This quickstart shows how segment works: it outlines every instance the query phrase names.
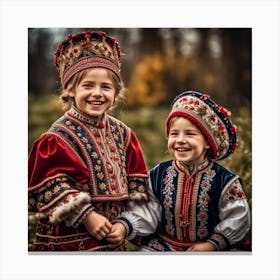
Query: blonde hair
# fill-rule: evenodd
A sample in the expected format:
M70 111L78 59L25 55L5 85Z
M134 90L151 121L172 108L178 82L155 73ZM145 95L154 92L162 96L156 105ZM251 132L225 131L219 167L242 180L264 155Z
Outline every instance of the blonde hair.
M116 91L116 96L115 103L112 107L111 109L113 109L120 101L124 101L125 97L126 88L125 87L123 81L120 81L116 74L109 70L105 68L104 68L107 72L109 76L109 77L112 81ZM75 74L69 81L65 87L66 88L68 84L71 84L74 88L78 86L82 80L92 68L87 68L89 69L82 70ZM70 96L66 89L64 89L63 89L59 98L60 98L64 108L69 107L74 103L74 98Z

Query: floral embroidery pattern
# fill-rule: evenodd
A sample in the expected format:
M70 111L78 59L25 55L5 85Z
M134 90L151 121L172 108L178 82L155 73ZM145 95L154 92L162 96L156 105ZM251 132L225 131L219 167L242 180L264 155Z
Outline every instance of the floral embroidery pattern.
M200 239L204 239L207 237L208 233L207 227L208 213L208 204L210 200L210 197L208 193L210 189L211 185L210 181L212 181L216 174L214 170L208 170L205 174L203 179L201 183L202 188L198 198L198 205L199 211L197 217L198 222L200 223L199 226L197 230L197 234Z
M124 146L124 139L127 135L127 131L120 123L116 123L114 120L109 118L109 125L111 129L110 134L103 140L101 133L96 127L92 127L91 130L93 137L91 137L86 129L69 116L69 118L63 118L53 126L52 130L58 132L75 144L76 149L83 155L91 174L90 183L92 187L86 190L94 197L104 197L109 195L114 196L121 194L127 193L127 189L128 185L126 173L126 164ZM120 173L117 179L113 171L113 165L119 166ZM105 154L109 156L104 157Z
M63 197L67 194L71 193L78 191L71 188L71 184L70 180L66 177L57 177L57 178L50 180L45 184L37 189L33 191L28 193L29 196L28 201L29 211L32 212L36 212L39 210L47 209L52 202L62 198Z
M134 194L136 193L140 194L144 194L146 191L145 184L146 186L147 180L146 178L134 177L130 177L128 181L129 181L129 192Z
M166 228L166 232L171 235L174 235L174 230L175 232L174 226L172 221L173 219L173 215L171 211L172 206L173 208L173 203L172 196L175 189L174 185L173 180L176 176L176 172L174 167L172 166L171 166L166 169L166 173L167 173L164 179L163 178L163 182L165 186L161 192L165 195L164 199L163 204L165 210Z
M225 194L225 201L232 201L245 198L245 194L243 190L239 180L237 178L230 186L227 190Z

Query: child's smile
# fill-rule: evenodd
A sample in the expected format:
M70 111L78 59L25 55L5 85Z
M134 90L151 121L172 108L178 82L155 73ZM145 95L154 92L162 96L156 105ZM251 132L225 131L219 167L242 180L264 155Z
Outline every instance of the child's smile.
M92 111L93 110L98 110L100 109L100 105L101 106L105 103L104 101L92 100L88 100L87 102L89 105Z
M185 148L179 147L174 149L178 152L182 152L181 153L187 152L191 150L191 148Z

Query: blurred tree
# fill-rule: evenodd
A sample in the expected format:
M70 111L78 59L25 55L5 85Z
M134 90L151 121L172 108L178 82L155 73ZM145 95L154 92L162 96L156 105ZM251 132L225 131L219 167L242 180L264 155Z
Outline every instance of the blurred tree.
M223 84L224 91L229 101L230 106L242 105L247 105L247 106L251 104L251 92L252 88L251 84L252 42L252 34L250 28L233 28L231 29L220 29L219 31L221 38L222 51L222 56L221 60L223 65L223 72L226 78L222 80Z
M162 54L164 50L163 47L163 39L161 33L161 29L159 28L142 28L138 31L140 31L140 41L138 47L139 50L143 55L144 56L148 54L153 54L155 53Z
M214 57L212 50L210 46L212 32L212 29L206 28L200 28L195 30L198 39L194 49L193 56L194 65L193 74L193 78L191 82L192 89L206 93L209 93L214 99L218 93L215 87L219 81L217 78L217 72L216 66L218 62L218 59Z
M193 46L191 41L189 41L188 35L192 33L192 29L173 28L165 30L163 28L162 32L165 36L166 45L164 59L165 63L164 68L163 80L165 92L164 93L165 97L164 101L164 105L170 106L170 101L178 94L184 91L193 89L191 85L192 81L193 73L194 67L195 69L194 61L191 54L191 50L193 50Z
M193 79L194 88L198 88L200 91L208 93L220 103L227 107L231 108L236 111L240 105L250 106L251 102L251 28L224 28L218 29L200 28L196 30L199 37L199 42L195 50L194 55L196 63Z
M138 30L138 42L134 46L131 57L132 65L129 66L132 72L128 82L129 93L127 102L129 106L139 104L154 105L161 101L162 97L162 80L161 82L163 63L162 64L163 43L163 39L160 32L160 28L142 28Z
M130 81L129 88L129 94L127 98L127 102L128 106L135 105L143 105L154 106L160 103L164 98L164 90L162 80L164 66L164 62L161 56L157 53L146 56L134 68L134 72Z
M48 28L29 28L28 41L28 88L29 92L39 96L49 93L50 89L52 86L53 82L56 78L54 75L53 67L49 54L51 47L52 38L52 34Z

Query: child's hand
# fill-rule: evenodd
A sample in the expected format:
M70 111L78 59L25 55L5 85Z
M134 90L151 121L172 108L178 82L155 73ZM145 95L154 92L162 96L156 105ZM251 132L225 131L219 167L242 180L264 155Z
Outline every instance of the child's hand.
M207 251L216 251L216 247L210 242L207 241L207 242L198 243L193 245L186 250L190 252Z
M114 225L113 223L113 228L109 234L108 235L106 239L109 242L114 244L118 244L118 245L122 244L126 236L126 230L123 224L121 223L115 223Z
M84 224L89 233L93 236L99 241L105 238L106 238L109 233L113 228L113 226L106 217L95 212L96 211L91 211L86 217L83 221Z

